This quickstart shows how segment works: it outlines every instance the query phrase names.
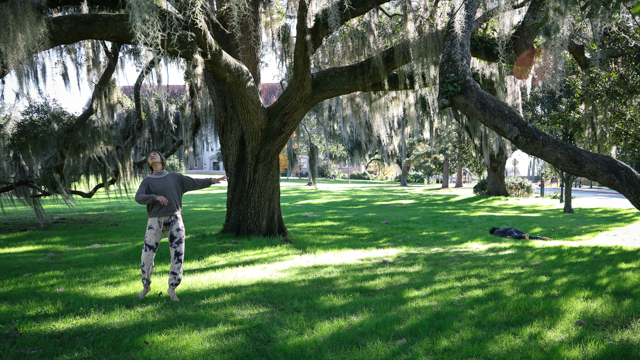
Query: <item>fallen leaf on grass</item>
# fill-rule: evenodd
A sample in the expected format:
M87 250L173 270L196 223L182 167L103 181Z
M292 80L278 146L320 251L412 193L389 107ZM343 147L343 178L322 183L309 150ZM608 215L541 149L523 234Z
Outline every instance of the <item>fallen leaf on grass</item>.
M390 223L386 220L381 223L383 224L388 224Z
M145 340L143 341L145 345L149 345L151 344L147 341Z
M93 244L89 247L96 248L101 247L101 245L99 244Z
M407 340L404 338L401 339L397 341L396 340L396 345L403 345L407 343Z
M577 320L575 323L576 326L581 326L586 324L587 323L581 320Z
M304 214L304 215L301 216L305 217L319 217L320 215Z
M58 288L54 290L55 293L59 293L64 291L66 289L62 288Z
M31 275L33 273L26 273L28 274L24 274L23 277L26 277Z
M157 296L161 296L162 295L162 291L160 291Z
M445 237L450 237L452 236L448 234L444 234Z

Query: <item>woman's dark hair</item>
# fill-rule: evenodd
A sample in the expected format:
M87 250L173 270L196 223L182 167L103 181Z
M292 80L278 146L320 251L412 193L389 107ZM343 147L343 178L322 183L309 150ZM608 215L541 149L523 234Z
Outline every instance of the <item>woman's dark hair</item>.
M153 151L150 151L148 157L152 155L150 154L156 153L160 156L161 160L162 167L163 171L166 167L166 159L163 154L159 151L155 150L151 150ZM152 173L154 170L153 168L147 159L147 162L148 166Z
M494 234L494 232L498 229L500 228L494 227L493 227L489 230L490 234Z

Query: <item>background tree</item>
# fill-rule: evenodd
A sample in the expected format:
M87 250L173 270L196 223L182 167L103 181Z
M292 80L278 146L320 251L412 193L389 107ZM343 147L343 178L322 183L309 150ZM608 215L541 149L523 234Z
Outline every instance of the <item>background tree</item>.
M578 85L575 76L570 75L564 83L561 89L546 87L547 92L540 90L535 92L536 96L532 97L526 105L530 120L538 126L544 129L549 134L569 144L576 145L584 138L584 122L580 120L583 116L581 109L582 104L580 100ZM573 213L572 203L571 186L576 177L565 172L559 171L558 174L560 176L562 184L561 188L560 201L565 203L564 210L565 213ZM563 188L566 195L566 202L563 192Z
M134 90L135 105L118 91L110 80L118 61L121 50L117 43L109 47L104 43L97 43L98 49L103 49L105 64L98 62L97 70L103 71L95 86L92 96L84 112L77 116L64 111L55 101L48 100L27 106L18 117L6 116L3 128L4 135L2 145L4 156L0 165L0 193L11 191L22 201L33 208L37 219L42 222L44 215L38 199L47 196L58 195L72 205L71 195L91 198L98 190L115 184L126 187L128 182L135 174L147 171L145 158L135 162L132 157L145 157L150 149L156 149L171 157L184 142L179 137L183 131L181 102L161 100L157 93L149 91L150 101L142 102L140 95L142 80L157 63L153 59L143 70Z
M410 162L411 168L416 172L422 174L429 184L431 178L437 174L441 174L443 170L444 160L444 156L431 146L429 142L420 142L415 145L410 157L406 160Z

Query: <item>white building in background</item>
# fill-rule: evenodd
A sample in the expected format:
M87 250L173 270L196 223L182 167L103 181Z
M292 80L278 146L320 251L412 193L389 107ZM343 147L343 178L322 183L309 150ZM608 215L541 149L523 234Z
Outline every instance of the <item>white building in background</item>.
M216 174L224 174L225 172L224 165L221 156L220 144L218 138L211 134L207 133L202 136L195 139L196 154L189 162L187 169L187 173L192 172Z
M521 177L525 177L529 175L529 169L532 158L527 154L520 150L516 150L508 159L506 163L505 172L508 177L514 175L514 167L515 169L515 175ZM514 159L515 161L515 168L514 165Z

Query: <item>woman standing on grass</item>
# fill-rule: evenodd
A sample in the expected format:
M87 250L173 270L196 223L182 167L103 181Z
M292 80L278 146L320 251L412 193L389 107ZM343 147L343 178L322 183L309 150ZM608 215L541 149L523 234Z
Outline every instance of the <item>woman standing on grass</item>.
M181 283L183 272L183 260L185 245L185 230L181 216L182 204L182 195L188 191L205 188L225 180L226 176L216 179L212 178L196 179L176 173L166 171L166 159L159 151L152 151L148 158L148 166L153 173L143 180L135 196L136 202L147 206L148 220L141 259L141 266L143 289L137 296L141 300L150 291L151 277L154 267L154 258L164 231L168 233L171 258L170 273L167 292L173 301L180 301L175 292L176 287Z

